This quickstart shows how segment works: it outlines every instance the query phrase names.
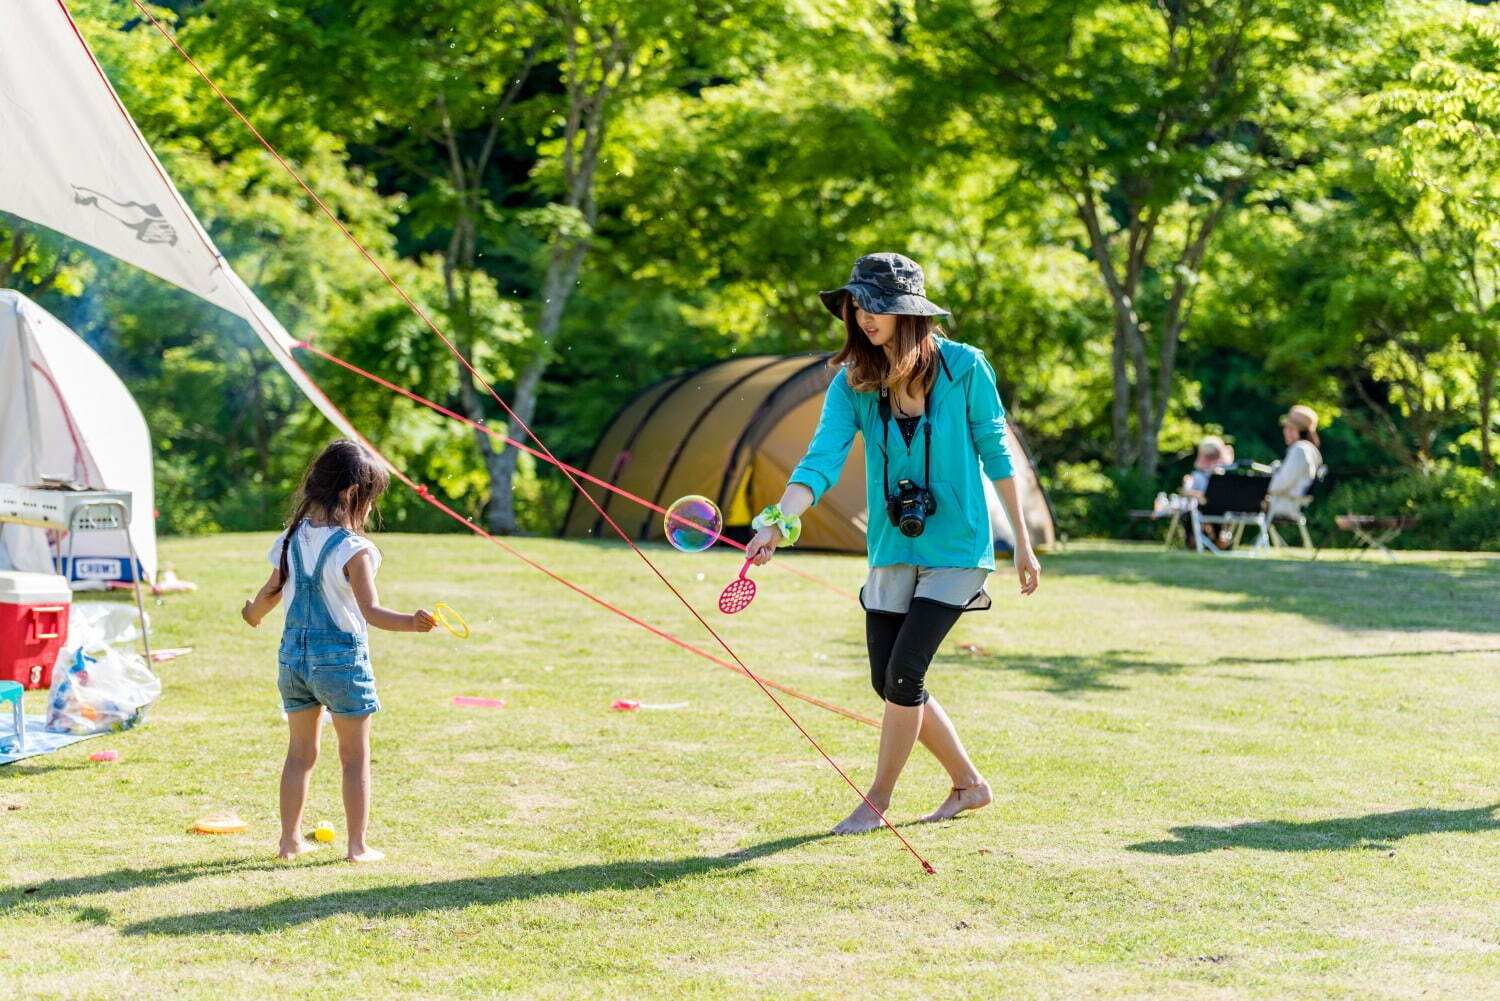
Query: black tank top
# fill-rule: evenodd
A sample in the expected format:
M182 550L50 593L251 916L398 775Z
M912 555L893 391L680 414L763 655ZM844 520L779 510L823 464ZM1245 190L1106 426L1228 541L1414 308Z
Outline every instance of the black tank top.
M908 448L911 446L921 419L921 415L910 417L899 417L895 418L898 427Z

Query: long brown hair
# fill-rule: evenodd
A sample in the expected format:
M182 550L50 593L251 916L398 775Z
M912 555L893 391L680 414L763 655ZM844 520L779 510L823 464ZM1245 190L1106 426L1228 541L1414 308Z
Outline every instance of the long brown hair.
M939 359L939 349L936 338L944 332L931 316L898 314L896 330L893 340L893 358L888 358L885 350L872 344L856 321L852 295L846 295L843 313L847 340L830 361L831 366L845 366L850 387L857 392L875 392L884 387L914 391L911 395L924 395L935 382Z
M322 450L304 475L291 516L287 522L279 563L281 579L275 591L280 592L289 576L288 552L291 540L302 519L315 509L319 509L325 519L335 524L357 517L368 518L373 511L375 502L388 485L389 472L363 445L346 438L332 441ZM345 494L352 486L354 491L346 499Z

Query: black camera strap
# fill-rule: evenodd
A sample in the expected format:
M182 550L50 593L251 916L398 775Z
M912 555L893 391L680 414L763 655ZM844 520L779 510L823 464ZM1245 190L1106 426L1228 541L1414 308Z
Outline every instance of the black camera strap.
M889 429L892 416L892 406L888 387L881 387L879 399L879 414L882 426L883 483L885 495L888 499L892 495L889 480ZM936 379L928 388L925 397L923 418L924 446L924 476L923 489L930 489L931 481L932 400ZM946 375L946 363L943 367Z

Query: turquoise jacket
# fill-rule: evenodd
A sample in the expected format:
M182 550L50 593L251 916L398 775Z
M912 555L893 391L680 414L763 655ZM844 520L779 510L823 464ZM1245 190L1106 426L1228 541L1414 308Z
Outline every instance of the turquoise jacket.
M940 338L941 364L925 421L931 421L931 489L938 505L921 536L908 538L892 525L886 513L883 474L887 457L882 450L889 441L889 478L892 485L905 478L924 485L925 432L920 426L909 448L892 419L886 436L882 432L877 393L852 391L845 371L839 371L828 388L818 427L805 455L788 480L810 488L815 503L837 482L857 431L863 435L866 473L868 561L872 567L901 563L921 566L994 569L993 539L982 475L993 480L1011 477L1014 471L1006 439L1005 416L992 367L977 348Z

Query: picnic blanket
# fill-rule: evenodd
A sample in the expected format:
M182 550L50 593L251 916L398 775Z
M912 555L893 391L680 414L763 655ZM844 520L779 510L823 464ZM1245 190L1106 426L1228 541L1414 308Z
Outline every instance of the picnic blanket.
M96 733L79 735L49 731L44 728L45 717L41 715L27 715L26 720L26 750L22 752L16 749L14 738L7 728L0 737L0 765L6 765L15 761L51 752L65 746L104 734Z

